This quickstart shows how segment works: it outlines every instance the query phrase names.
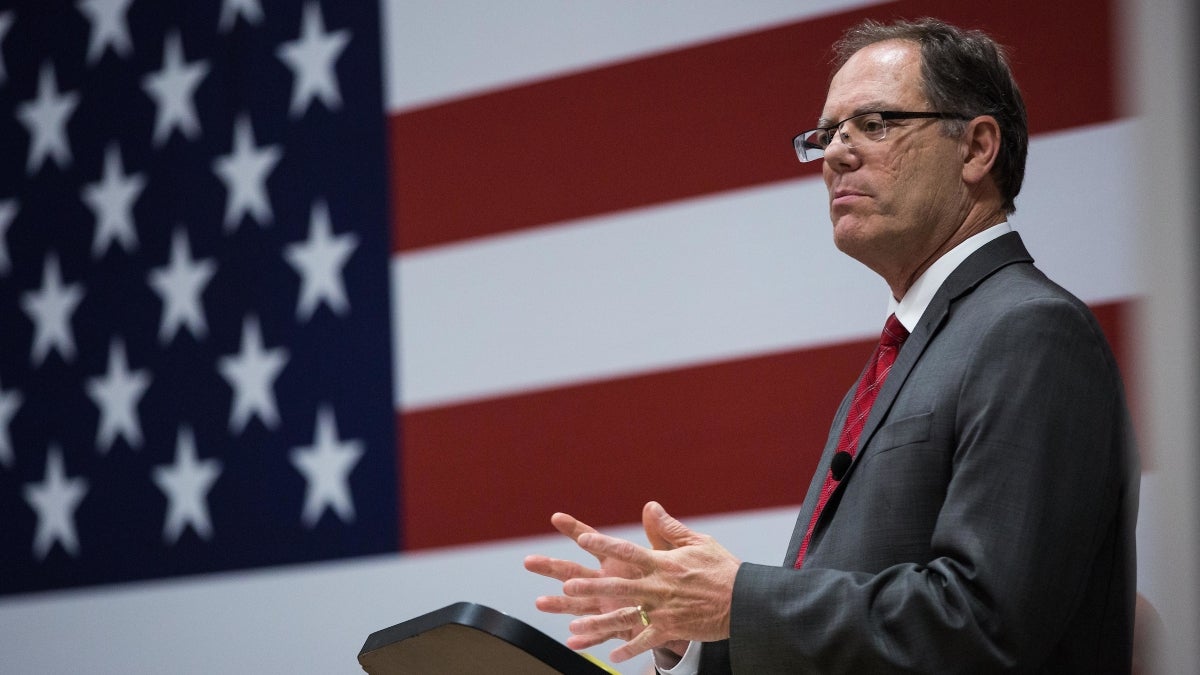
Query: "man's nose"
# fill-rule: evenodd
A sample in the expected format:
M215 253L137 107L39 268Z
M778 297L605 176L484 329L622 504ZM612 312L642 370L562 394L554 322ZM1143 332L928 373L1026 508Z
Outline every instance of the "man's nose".
M840 129L833 134L833 138L823 151L824 161L833 169L837 171L847 170L853 166L858 159L853 147L847 142L847 138Z

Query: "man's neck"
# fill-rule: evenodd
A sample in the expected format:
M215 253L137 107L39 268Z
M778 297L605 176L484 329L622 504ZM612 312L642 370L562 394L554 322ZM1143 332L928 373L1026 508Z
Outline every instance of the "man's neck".
M1007 217L1003 210L992 205L976 204L959 227L955 230L923 260L913 269L898 274L895 279L886 279L895 299L901 300L915 281L939 259L965 241L995 225L1006 221Z

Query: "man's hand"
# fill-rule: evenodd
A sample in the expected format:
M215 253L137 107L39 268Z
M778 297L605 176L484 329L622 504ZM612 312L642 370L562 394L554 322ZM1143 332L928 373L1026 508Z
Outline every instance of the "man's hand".
M637 569L617 559L593 553L599 564L599 569L591 569L574 562L533 555L527 557L524 564L527 570L565 582L573 578L631 577L639 573ZM630 606L631 600L624 598L596 598L588 602L574 604L571 613L577 615L604 614ZM597 530L565 513L555 513L551 518L552 525L561 533L577 543L583 534L596 534ZM586 636L575 636L566 643L574 649L583 649L613 638L629 641L642 629L640 622L629 629L618 630L606 635ZM541 611L564 613L550 608L554 606L548 597L537 598L536 605Z
M733 583L741 562L711 537L694 532L666 513L658 503L650 502L643 511L643 523L654 550L602 534L566 515L557 513L551 522L602 563L598 571L574 563L537 556L526 557L525 566L531 571L563 581L563 595L538 597L537 607L545 612L573 614L581 617L570 624L573 635L566 644L573 649L585 649L617 636L628 641L610 655L618 663L655 647L668 645L678 652L680 641L727 639ZM638 605L646 612L650 625L643 627ZM560 523L579 527L560 528Z

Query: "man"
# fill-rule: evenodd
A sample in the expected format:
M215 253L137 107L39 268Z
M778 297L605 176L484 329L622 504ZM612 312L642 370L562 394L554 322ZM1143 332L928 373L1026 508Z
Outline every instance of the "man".
M628 641L612 654L619 661L652 648L663 672L819 673L1129 673L1134 595L1133 527L1137 477L1124 394L1112 354L1087 306L1044 277L1006 221L1022 182L1027 142L1024 105L1002 52L987 36L928 20L886 26L869 22L850 30L841 41L818 128L795 138L801 161L822 158L836 246L880 275L891 288L890 318L876 353L839 409L781 568L742 563L711 538L692 532L652 502L642 515L651 550L605 536L566 514L554 514L553 525L599 559L599 570L536 555L526 558L527 569L563 581L563 595L537 599L543 611L575 614L568 646L582 649L615 637Z

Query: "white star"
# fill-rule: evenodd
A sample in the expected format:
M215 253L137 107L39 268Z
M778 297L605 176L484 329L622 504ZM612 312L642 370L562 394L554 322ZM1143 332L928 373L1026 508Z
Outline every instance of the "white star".
M207 326L200 297L216 271L217 265L212 259L192 260L186 231L178 227L173 234L170 263L166 266L152 269L148 276L148 283L161 296L163 303L163 312L160 324L159 337L160 343L165 344L173 339L181 327L186 326L197 340L206 336Z
M12 25L16 14L11 10L0 12L0 46L2 46L3 41ZM2 56L0 52L0 85L6 81L7 75L6 70Z
M79 544L74 519L74 511L88 491L87 481L81 477L66 478L61 449L52 446L48 451L46 469L43 482L26 484L24 488L24 498L37 513L38 523L32 547L34 557L44 559L56 541L73 557L79 554Z
M358 246L358 237L353 233L345 233L333 238L328 208L324 200L319 200L312 206L308 239L302 243L294 243L287 246L284 253L286 259L302 277L302 284L296 312L297 320L304 321L310 319L318 304L323 300L335 314L342 315L349 311L341 270Z
M106 253L114 241L118 241L129 254L136 250L138 243L132 212L134 203L145 187L146 180L143 174L133 174L125 175L119 146L114 143L106 149L102 179L98 182L85 185L82 191L82 199L93 211L96 221L92 250L92 258L99 258Z
M38 93L37 99L19 104L17 115L32 136L26 168L26 174L32 174L43 166L47 157L52 156L61 169L70 165L72 158L66 132L66 124L78 105L79 97L77 92L58 93L55 70L53 64L47 63L40 70Z
M272 388L276 379L290 358L287 348L279 347L264 351L259 321L254 317L248 317L244 320L240 351L237 355L224 356L219 359L218 370L234 389L234 399L232 404L229 427L232 433L241 433L252 415L257 415L268 428L274 429L279 423L276 401Z
M181 37L178 31L173 31L165 38L162 70L145 75L142 81L143 88L155 101L157 108L153 141L155 146L160 146L167 140L172 130L177 129L187 140L195 140L200 134L200 125L194 102L195 90L211 68L205 60L185 64Z
M19 210L19 205L16 200L11 199L0 201L0 276L7 275L11 269L11 263L7 243L7 232Z
M330 111L341 107L341 97L334 69L334 63L350 40L351 32L345 29L326 34L319 4L315 2L307 2L304 8L301 32L299 39L280 45L276 55L292 69L294 77L289 116L297 117L303 114L315 98L319 98Z
M64 287L57 256L51 252L46 258L41 289L23 294L21 303L24 310L35 324L35 333L31 351L31 362L35 367L41 364L51 349L56 349L64 360L71 361L75 354L75 344L70 325L70 318L85 294L81 284L74 283Z
M20 408L23 401L22 393L16 390L4 391L0 388L0 463L7 467L11 467L14 459L10 430L10 424L13 417Z
M190 525L195 533L206 541L212 538L212 530L207 501L207 494L222 471L222 462L213 458L198 461L193 433L189 427L181 427L178 432L174 465L159 465L153 469L153 480L168 498L168 508L163 525L163 539L169 545L176 543L186 526Z
M334 412L329 406L323 405L318 411L312 446L294 448L290 454L291 462L304 476L307 482L305 502L301 520L309 529L315 526L327 506L344 522L354 522L355 512L348 482L349 475L363 454L362 442L358 440L339 441Z
M263 12L258 0L223 0L219 21L219 32L224 33L231 29L238 16L242 16L248 24L255 25L261 22L263 17Z
M235 123L232 153L219 157L214 161L213 170L225 184L228 194L224 222L226 232L237 228L247 213L261 224L269 224L273 217L265 183L268 175L283 156L279 145L256 147L251 123L248 115L241 115Z
M88 394L100 409L101 415L96 438L97 449L103 454L110 450L118 434L123 437L131 448L140 448L142 444L142 433L137 411L137 405L151 383L152 378L146 370L130 371L123 342L117 338L110 343L108 370L104 376L89 378L86 388Z
M77 7L91 23L91 28L87 58L88 64L94 64L103 54L104 49L111 46L114 52L122 58L126 57L132 52L132 47L126 15L132 0L79 0Z

